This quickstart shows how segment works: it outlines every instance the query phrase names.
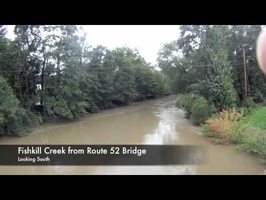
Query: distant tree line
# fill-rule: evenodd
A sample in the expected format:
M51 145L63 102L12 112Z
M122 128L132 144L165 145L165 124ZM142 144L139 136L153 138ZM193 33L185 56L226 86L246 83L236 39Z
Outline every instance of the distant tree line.
M29 132L29 127L39 124L49 119L60 118L73 119L86 115L86 114L121 105L127 105L132 102L166 95L170 93L168 86L168 81L163 73L154 69L152 65L144 60L140 55L138 51L125 47L118 48L110 50L100 45L95 48L90 47L86 42L85 36L79 36L77 27L72 25L50 26L28 25L16 25L14 30L15 36L14 40L7 39L5 26L0 25L0 135L23 135Z

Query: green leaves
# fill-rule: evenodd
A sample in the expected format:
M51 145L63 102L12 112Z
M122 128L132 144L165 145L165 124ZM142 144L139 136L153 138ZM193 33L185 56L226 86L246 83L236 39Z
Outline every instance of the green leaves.
M210 117L210 113L209 112L210 108L208 104L207 100L202 97L196 99L193 104L191 111L191 119L193 124L195 125L199 125L203 123Z
M252 131L254 132L250 132L245 135L244 141L243 143L245 144L241 144L236 147L239 150L244 151L252 153L257 153L261 155L265 160L266 156L266 133L261 131Z
M5 30L0 25L0 65L1 75L5 78L0 88L0 134L20 134L21 127L27 127L38 118L34 113L39 113L44 119L51 118L65 118L72 119L80 117L84 115L88 112L97 112L103 109L115 107L115 106L129 104L135 101L162 96L169 93L168 81L162 73L154 70L154 66L144 60L136 49L132 49L125 47L117 48L111 51L105 47L100 45L92 49L85 41L85 37L78 36L76 26L68 25L55 26L23 25L16 25L14 32L16 36L13 42L5 38Z
M191 119L193 124L198 125L205 122L216 110L212 107L214 106L208 102L205 98L198 95L192 94L194 93L188 93L190 94L185 94L178 97L176 103L176 107L180 109L182 109L186 112L185 117Z
M8 84L6 80L0 76L0 135L19 135L26 134L28 131L27 127L28 127L33 119L31 119L31 117L36 117L32 115L30 116L28 112L24 109L19 107L19 102L18 100L13 93L12 89Z
M164 46L159 55L159 66L171 81L171 88L173 92L182 93L192 92L203 96L207 99L214 103L218 110L234 107L236 105L237 95L236 97L237 92L234 84L233 68L229 54L228 41L231 35L228 26L187 25L179 27L181 28L180 38L175 42ZM178 48L182 51L182 55L175 56ZM177 47L170 47L174 45Z

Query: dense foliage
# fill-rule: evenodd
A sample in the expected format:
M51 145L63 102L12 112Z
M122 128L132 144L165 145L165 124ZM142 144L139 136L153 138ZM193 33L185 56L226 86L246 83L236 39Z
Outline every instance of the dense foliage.
M205 122L211 115L210 111L210 107L206 99L202 97L199 97L194 103L191 110L191 119L193 124L198 125L199 125Z
M165 75L155 69L140 56L138 51L125 47L118 48L110 50L100 45L94 48L91 47L86 43L85 36L79 36L77 27L72 25L52 26L26 25L16 25L14 30L15 36L15 40L10 40L6 38L6 31L4 26L0 26L0 121L0 135L6 134L13 135L23 134L26 129L33 122L41 122L52 118L61 118L72 119L83 116L91 112L95 112L120 105L126 105L132 102L162 96L169 94L168 82Z
M186 111L186 117L190 118L193 123L198 125L203 123L202 128L204 136L209 138L212 142L219 143L231 143L240 145L238 149L259 154L266 158L266 144L265 119L266 113L265 108L255 109L261 105L266 105L266 79L258 65L256 57L256 41L262 27L258 25L184 25L180 27L180 39L164 45L159 54L158 60L159 66L168 78L171 91L179 95L176 106ZM245 96L245 66L246 72L247 98Z
M178 97L176 103L176 107L180 109L182 109L186 112L185 114L186 118L190 118L190 116L192 112L192 108L194 103L199 97L200 96L190 93L192 94L185 94Z
M185 111L185 117L192 120L192 123L196 125L199 125L205 122L210 116L216 112L216 110L213 104L209 103L204 97L191 93L189 94L185 94L178 97L176 103L176 107Z
M209 138L212 142L217 143L227 144L229 143L237 145L236 149L247 152L254 153L261 155L266 160L266 142L265 121L263 117L266 113L266 107L262 107L257 109L250 113L246 116L243 115L243 109L241 113L234 109L224 110L218 114L218 116L206 120L206 124L202 126L202 130L203 136Z
M244 76L243 67L245 62L247 75L247 89L248 97L252 98L256 104L263 101L266 96L266 79L259 67L256 58L256 40L262 27L258 25L185 25L180 27L180 36L178 40L167 44L160 50L158 60L159 66L169 79L170 81L171 90L176 93L193 93L205 97L208 101L212 102L219 111L239 106L243 106L244 92ZM245 51L245 61L243 56Z

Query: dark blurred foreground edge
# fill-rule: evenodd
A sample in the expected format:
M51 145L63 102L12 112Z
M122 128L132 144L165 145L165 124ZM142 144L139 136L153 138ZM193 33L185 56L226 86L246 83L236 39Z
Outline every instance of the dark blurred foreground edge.
M154 192L159 189L164 189L173 190L172 192L176 193L178 189L181 193L183 188L190 189L194 192L201 192L215 191L221 194L223 190L228 192L235 190L244 192L256 190L258 193L265 192L266 175L260 175L256 176L250 175L180 175L92 175L88 176L84 175L52 175L54 176L46 175L2 175L0 177L1 183L0 181L1 190L13 188L16 184L16 191L20 190L23 191L31 189L31 191L35 189L40 191L44 190L49 191L57 188L61 188L65 191L79 189L92 192L95 189L104 189L102 188L120 190L122 189L143 190L150 188L149 190Z

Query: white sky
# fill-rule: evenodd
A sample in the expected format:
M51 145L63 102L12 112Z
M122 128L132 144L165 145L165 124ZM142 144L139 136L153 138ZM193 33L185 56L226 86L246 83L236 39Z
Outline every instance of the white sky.
M151 62L152 64L156 64L157 54L162 45L162 44L170 42L178 39L179 35L179 25L83 25L83 29L87 34L87 40L88 44L94 47L101 45L105 46L109 49L113 49L119 47L126 46L132 48L137 48L139 51L141 56L143 56L147 62ZM12 38L14 37L13 30L14 26L8 26L8 32L7 37Z

